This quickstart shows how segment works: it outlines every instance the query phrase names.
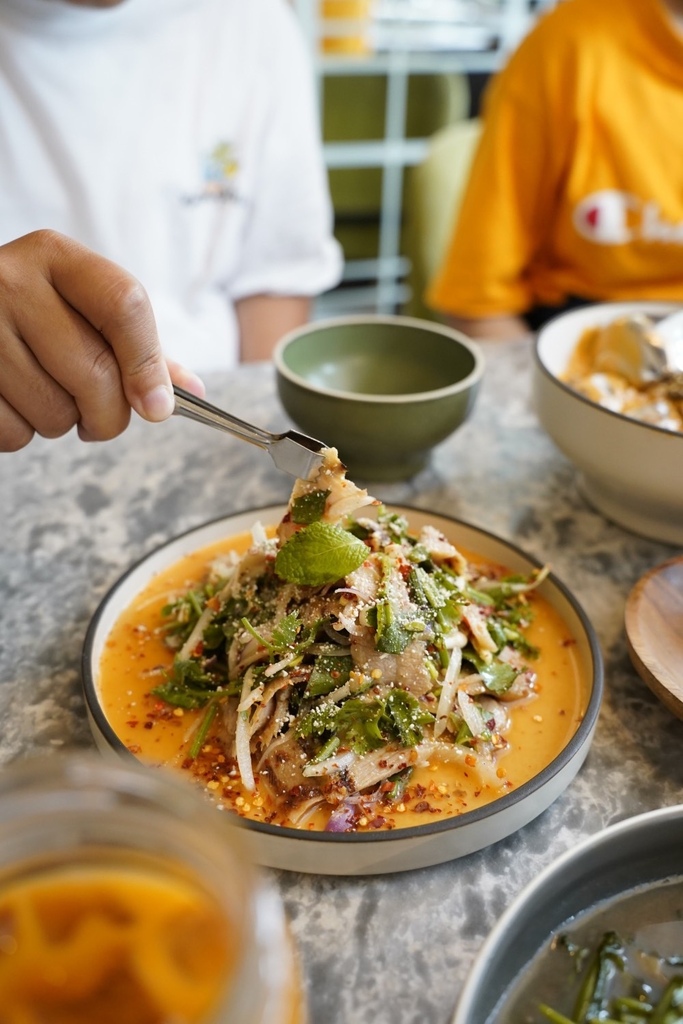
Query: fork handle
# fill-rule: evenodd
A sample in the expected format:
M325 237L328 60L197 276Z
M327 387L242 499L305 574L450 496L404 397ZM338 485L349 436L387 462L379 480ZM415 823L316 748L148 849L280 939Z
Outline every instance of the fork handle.
M174 385L175 406L174 413L198 422L224 431L264 449L269 449L271 444L277 439L277 435L271 433L244 421L193 395L181 388Z

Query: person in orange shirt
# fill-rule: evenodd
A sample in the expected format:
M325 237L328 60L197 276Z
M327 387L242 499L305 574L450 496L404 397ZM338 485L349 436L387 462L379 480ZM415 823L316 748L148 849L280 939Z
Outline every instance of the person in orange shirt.
M442 266L426 292L427 303L471 337L507 338L529 333L561 310L592 301L655 300L683 302L683 133L679 129L683 121L683 0L565 0L539 20L490 85L483 112L483 130L451 243Z

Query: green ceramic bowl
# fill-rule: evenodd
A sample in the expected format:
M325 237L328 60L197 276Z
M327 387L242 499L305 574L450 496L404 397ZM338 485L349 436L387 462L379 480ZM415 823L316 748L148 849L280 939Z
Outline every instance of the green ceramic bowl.
M351 476L367 480L389 481L409 478L426 466L432 449L455 431L465 421L472 410L485 365L479 347L459 332L429 321L398 316L358 315L314 322L285 335L274 352L278 391L283 407L301 431L337 449Z

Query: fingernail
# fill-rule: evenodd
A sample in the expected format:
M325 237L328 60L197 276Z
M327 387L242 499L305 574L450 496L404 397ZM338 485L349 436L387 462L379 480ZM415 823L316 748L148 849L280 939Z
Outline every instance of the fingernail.
M165 420L174 412L175 402L171 389L165 386L160 385L144 395L142 399L142 405L145 418L155 422Z
M191 371L184 370L183 383L185 390L189 391L196 396L202 398L205 396L206 390L203 380Z

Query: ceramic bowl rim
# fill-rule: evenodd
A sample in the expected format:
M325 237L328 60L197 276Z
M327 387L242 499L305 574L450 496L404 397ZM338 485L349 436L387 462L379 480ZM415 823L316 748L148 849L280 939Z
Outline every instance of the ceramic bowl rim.
M579 601L563 582L550 572L547 579L567 602L578 619L590 652L593 669L591 691L582 720L562 750L537 774L510 792L476 809L421 825L384 831L353 833L312 832L285 826L277 826L244 818L244 824L250 831L305 842L310 841L350 846L400 843L412 838L419 839L482 822L524 801L539 791L566 768L581 751L596 725L602 702L604 687L604 662L596 631ZM235 512L211 519L179 533L159 544L135 561L105 592L89 622L81 653L81 682L87 708L106 743L117 755L137 759L119 738L107 720L99 700L93 663L94 645L99 623L116 593L130 576L148 560L168 546L219 523L252 513L256 519L260 513L282 514L284 505L269 505ZM474 531L504 546L513 553L538 568L544 564L510 541L474 524L447 514L434 512L434 517ZM412 506L387 503L387 507L400 512L430 515L429 510Z
M534 340L533 354L537 370L548 381L564 393L600 415L629 425L631 429L643 429L655 435L667 436L671 438L683 439L683 434L640 420L604 406L582 394L560 379L548 366L541 351L548 329L562 320L577 319L589 309L602 310L613 308L626 312L631 311L651 312L667 309L683 309L681 304L662 302L635 302L606 302L594 303L558 314L547 321L538 332Z
M479 345L461 332L442 324L414 317L386 314L356 314L317 320L290 331L282 337L275 347L272 357L277 373L290 383L311 393L339 400L361 403L376 403L382 405L400 405L437 400L458 394L477 386L481 381L485 367L485 358ZM359 393L317 385L293 372L287 365L284 358L284 350L297 339L325 328L346 326L354 324L376 324L403 325L440 334L457 342L473 356L474 367L464 378L447 386L427 391L392 394Z

